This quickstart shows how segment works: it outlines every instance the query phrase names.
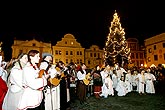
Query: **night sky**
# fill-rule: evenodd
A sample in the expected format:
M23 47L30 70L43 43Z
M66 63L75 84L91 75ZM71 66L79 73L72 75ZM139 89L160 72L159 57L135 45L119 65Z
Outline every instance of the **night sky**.
M138 39L141 44L143 44L144 39L148 38L161 33L165 32L165 16L163 15L165 11L163 4L158 0L154 2L148 1L150 2L138 0L106 0L110 2L96 2L98 1L91 2L83 0L84 1L65 1L61 0L60 2L52 1L54 2L40 2L34 3L24 2L15 3L17 2L11 3L1 4L0 15L0 41L4 41L3 47L6 57L8 54L7 61L11 56L11 50L10 46L12 45L14 38L21 40L30 40L34 38L37 40L45 42L51 42L54 46L65 34L69 33L73 34L79 43L85 48L89 48L93 44L99 45L101 49L104 47L106 38L109 32L110 23L113 19L113 15L116 10L120 19L121 26L125 29L125 39L129 38L134 37Z

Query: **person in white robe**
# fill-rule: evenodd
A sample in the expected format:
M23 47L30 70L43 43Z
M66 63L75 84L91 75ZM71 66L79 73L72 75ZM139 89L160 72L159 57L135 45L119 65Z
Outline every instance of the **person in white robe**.
M118 82L121 78L121 76L124 76L124 73L127 73L125 69L119 66L119 64L115 64L115 69L117 74L118 80Z
M49 87L48 85L45 92L45 110L60 110L60 84L59 84L56 86L55 87L52 83ZM59 73L58 72L55 68L55 65L52 65L49 70L48 72L50 75L52 79L56 77L57 74L61 74Z
M131 70L127 70L127 74L125 76L125 83L127 84L127 88L128 92L131 92L132 90L132 77Z
M140 72L137 76L138 82L138 91L140 95L145 94L145 88L144 90L145 84L145 70L141 70L141 74Z
M113 83L113 87L115 91L118 81L118 79L117 74L115 70L113 70L112 79Z
M49 82L47 86L44 89L44 99L45 97L44 102L45 110L60 110L60 85L55 86ZM50 78L54 78L58 72L57 71L55 68L55 65L52 64L53 58L52 54L48 53L42 53L42 60L40 66L40 70L43 69L49 74L50 74Z
M40 54L38 50L30 50L28 53L28 62L23 69L23 87L24 87L22 95L20 98L18 105L18 110L42 110L41 102L42 102L43 97L43 93L42 91L47 84L47 78L49 78L49 74L45 75L41 75L41 77L39 77L40 75L40 71L38 67L37 63L39 63L40 58Z
M101 71L102 80L103 82L102 91L100 95L102 98L102 95L105 99L106 98L110 95L114 96L113 82L111 79L110 75L111 73L110 74L111 69L110 71L110 67L108 64L103 71Z
M124 77L125 76L122 76L118 83L116 89L118 97L119 96L124 96L128 93L127 86L127 85L124 80L125 80Z
M146 84L146 93L155 94L155 89L153 81L157 81L156 80L155 76L151 73L150 67L149 69L148 67L147 72L145 76Z
M28 60L27 55L28 54L22 53L18 56L17 60L18 59L13 65L14 65L11 70L8 80L8 90L6 95L4 99L3 105L2 106L3 110L17 110L17 108L20 96L21 96L23 91L22 82L23 69Z
M137 78L138 72L134 70L132 76L132 90L136 92L138 91L138 79Z

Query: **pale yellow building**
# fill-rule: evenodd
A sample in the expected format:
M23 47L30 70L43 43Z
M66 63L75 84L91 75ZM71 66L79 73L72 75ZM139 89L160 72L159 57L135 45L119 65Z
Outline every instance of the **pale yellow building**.
M93 68L97 65L103 65L104 63L103 64L104 60L103 58L104 52L104 51L99 48L100 47L96 45L92 45L89 49L85 49L85 63L87 67L88 68L92 69Z
M65 34L61 41L58 41L56 45L51 47L53 47L54 62L63 61L66 65L70 63L71 62L73 62L77 64L84 63L84 49L86 49L82 47L80 43L78 43L74 36L71 34Z
M4 58L4 52L2 48L2 46L3 42L0 41L0 61L2 60L3 62ZM0 62L0 63L1 63L2 62Z
M141 45L140 47L138 39L134 38L129 38L127 39L128 47L129 49L130 47L131 57L132 66L141 67L145 66L146 65L145 56L145 52L144 48L141 48Z
M145 43L146 52L147 60L146 58L147 62L147 66L149 67L153 64L156 66L158 66L158 64L165 64L165 33L163 33L149 38L147 39L145 39L145 40L144 44Z
M27 53L31 50L34 49L32 50L37 50L42 54L43 52L52 53L51 44L52 43L45 43L40 41L40 42L34 39L32 40L28 40L24 41L20 40L14 40L14 42L11 48L12 48L12 58L17 58L18 55L23 52L23 53Z

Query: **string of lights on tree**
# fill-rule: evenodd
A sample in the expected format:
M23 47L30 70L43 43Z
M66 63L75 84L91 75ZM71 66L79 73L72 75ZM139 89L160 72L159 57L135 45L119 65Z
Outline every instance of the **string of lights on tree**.
M115 10L114 16L113 14L113 19L111 23L111 27L110 25L109 30L110 31L107 37L107 38L104 49L104 57L105 63L108 63L109 65L113 65L117 63L121 65L122 67L124 63L128 63L130 60L130 48L128 48L126 39L125 38L125 34L124 30L121 26L120 19L118 16L117 12Z

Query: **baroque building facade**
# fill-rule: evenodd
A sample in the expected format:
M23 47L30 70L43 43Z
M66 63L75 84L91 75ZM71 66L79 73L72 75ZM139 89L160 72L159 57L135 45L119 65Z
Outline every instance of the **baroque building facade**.
M52 43L46 43L39 41L38 41L34 39L32 40L28 40L24 41L20 40L14 40L14 42L11 48L12 48L12 58L17 58L17 56L21 53L27 53L31 50L34 49L32 50L37 50L42 54L44 52L52 53L51 44Z
M139 44L139 43L138 39L134 38L128 38L127 41L129 49L130 47L131 56L131 60L132 66L141 67L146 66L145 52L144 48L142 48Z
M158 64L165 64L165 33L161 33L161 34L154 36L144 40L145 47L146 51L146 56L147 66L150 67L152 65L158 66Z
M85 47L84 49L78 41L77 43L77 41L73 35L68 33L69 34L65 34L61 41L58 41L55 46L52 46L53 50L54 62L62 61L66 64L70 64L68 63L73 62L77 64L84 63L84 53Z
M104 64L103 61L104 63L103 54L104 56L104 51L99 48L100 47L96 45L92 45L89 49L85 49L85 63L88 69L89 68L93 68L97 65L101 65L100 66Z

